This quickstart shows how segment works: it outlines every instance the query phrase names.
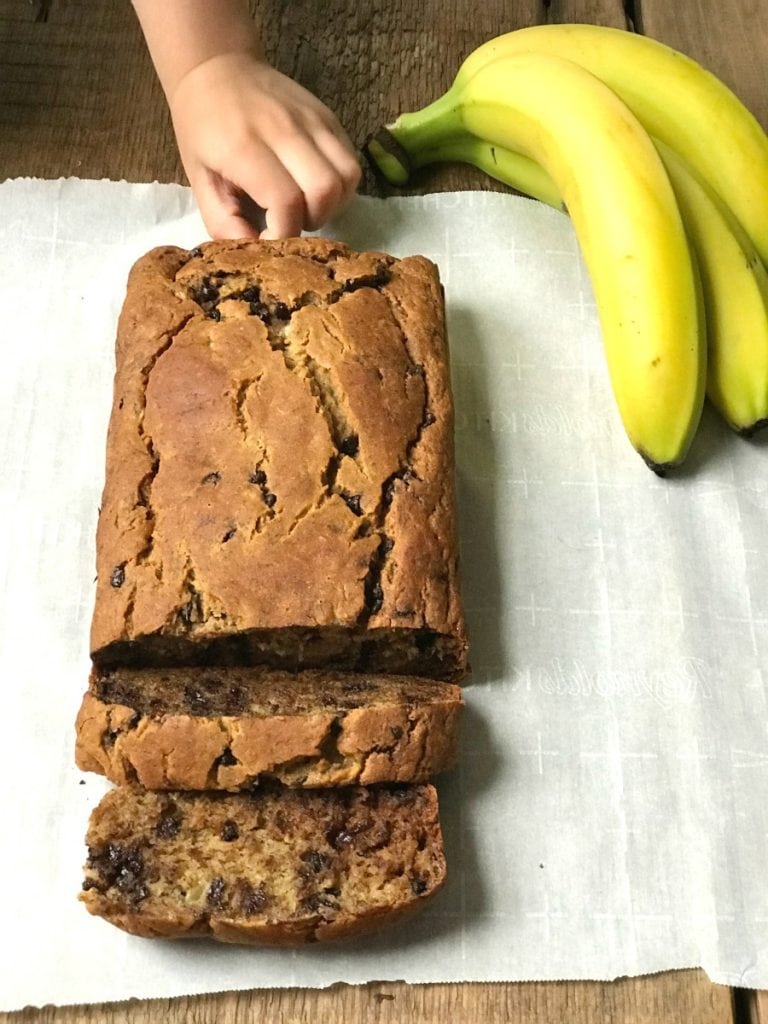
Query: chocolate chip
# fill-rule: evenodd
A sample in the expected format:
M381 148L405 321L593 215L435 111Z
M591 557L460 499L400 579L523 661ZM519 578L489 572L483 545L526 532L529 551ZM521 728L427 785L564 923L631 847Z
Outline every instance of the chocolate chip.
M343 455L353 457L358 453L359 447L359 437L356 435L350 435L340 440L339 449Z
M203 254L202 249L197 247L191 250L190 250L189 254L190 258L201 258Z
M232 766L239 763L237 758L233 754L230 747L228 745L214 763L215 767L226 766Z
M155 828L155 833L158 838L166 840L176 837L181 830L182 820L178 807L171 802L164 811Z
M218 307L214 307L207 312L206 316L211 319L218 322L221 318L221 313Z
M269 310L262 302L256 301L252 301L249 305L249 313L260 318L265 324L269 322Z
M399 740L403 735L403 731L401 727L397 726L391 726L390 729L392 735L395 740Z
M436 422L436 418L434 414L428 411L425 415L423 422L423 426L428 426L433 424Z
M330 846L338 849L351 844L353 840L352 834L341 826L337 826L330 829L326 832L326 838Z
M325 893L313 893L302 898L301 903L304 908L312 912L316 912L321 910L321 908L338 909L338 902L332 895Z
M89 850L88 866L96 870L100 876L105 888L114 887L131 902L136 903L140 902L150 894L144 882L145 866L142 852L137 846L111 842L100 854Z
M354 515L359 517L363 515L363 510L361 506L361 495L359 494L351 495L345 492L340 495Z
M302 854L301 859L310 866L316 874L329 867L331 863L330 859L317 850L311 849Z
M223 910L226 889L226 885L222 877L216 877L211 882L208 888L206 898L206 902L209 907L216 910Z
M364 288L379 288L387 284L391 279L391 275L386 267L379 267L374 274L364 274L357 278L345 281L343 285L343 293L349 293Z
M205 279L200 288L198 294L198 301L201 303L215 302L219 297L219 289L207 279Z
M132 903L138 903L149 897L149 888L146 884L142 883L135 886L128 895Z
M211 709L210 698L198 689L191 686L186 686L184 692L184 699L194 714L201 715L206 715L210 713Z
M390 821L378 821L371 817L367 817L362 821L358 822L353 831L358 838L356 842L356 849L363 854L383 849L390 844L393 826Z
M267 507L271 509L276 504L277 496L270 492L267 486L267 475L263 470L256 468L249 476L249 482L261 488L262 497Z
M410 886L414 895L420 895L426 891L428 887L428 883L424 879L417 877L412 877L410 881Z
M380 546L380 552L385 555L389 553L394 546L394 540L388 536L385 535L382 539Z
M260 301L260 289L256 286L248 286L241 294L242 299L250 303L255 303Z
M115 589L122 587L125 580L125 563L122 563L113 569L110 578L110 585Z
M289 320L291 314L287 304L280 302L276 302L274 309L274 314L277 319L282 320Z
M221 479L221 474L217 471L212 471L202 478L201 484L205 485L209 485L216 486Z
M225 842L232 842L238 839L240 835L239 829L236 823L230 819L228 819L223 824L220 831L220 838Z
M236 526L229 528L222 538L222 543L226 543L234 537L237 532L237 527Z
M247 917L255 914L264 908L268 900L266 892L262 882L256 888L246 881L242 879L237 882L237 894L240 913Z

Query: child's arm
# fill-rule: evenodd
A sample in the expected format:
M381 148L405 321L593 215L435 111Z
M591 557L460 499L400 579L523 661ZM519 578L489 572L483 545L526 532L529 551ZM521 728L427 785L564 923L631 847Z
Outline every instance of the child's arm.
M153 61L169 105L181 158L211 237L287 237L318 228L352 196L360 180L360 166L351 143L333 113L307 90L266 64L244 0L133 0Z

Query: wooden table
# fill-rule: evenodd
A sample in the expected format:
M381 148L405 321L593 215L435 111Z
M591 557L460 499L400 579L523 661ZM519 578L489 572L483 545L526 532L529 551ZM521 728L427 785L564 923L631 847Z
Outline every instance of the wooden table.
M704 63L728 83L768 128L768 91L764 69L768 54L768 4L761 0L463 0L251 0L271 60L335 109L356 143L399 111L420 106L446 89L461 58L482 41L507 30L545 21L587 21L636 29L671 44ZM169 119L128 0L0 0L0 178L28 175L183 181ZM134 1024L195 1022L289 1024L469 1022L613 1024L768 1024L768 995L712 985L701 971L684 971L608 983L462 984L411 986L400 983L375 983L358 987L341 985L325 990L261 990L182 999L0 1014L0 1024ZM449 168L424 174L417 191L489 187L487 179L467 169ZM381 195L379 185L368 175L362 189Z

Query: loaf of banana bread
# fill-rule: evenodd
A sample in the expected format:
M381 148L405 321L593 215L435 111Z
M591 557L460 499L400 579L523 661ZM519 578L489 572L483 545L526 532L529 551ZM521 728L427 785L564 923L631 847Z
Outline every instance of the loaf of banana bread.
M81 898L89 911L136 935L173 937L212 935L221 941L289 945L339 938L375 929L417 909L445 883L445 865L435 790L429 786L342 787L328 790L260 789L252 794L149 792L136 787L121 787L108 793L92 813L87 835L88 855Z
M149 789L240 790L274 778L289 786L318 787L385 782L424 782L455 763L462 695L458 685L413 677L354 675L312 670L296 673L260 668L199 668L133 669L94 672L77 720L76 760L79 768L104 774L117 785L138 783Z
M353 252L341 243L306 237L279 242L253 241L211 242L193 251L161 247L139 260L132 270L118 329L114 401L109 428L105 484L97 534L97 593L92 628L92 656L98 668L206 665L258 665L295 670L314 667L459 679L466 673L466 639L457 578L452 406L442 295L436 267L425 258Z

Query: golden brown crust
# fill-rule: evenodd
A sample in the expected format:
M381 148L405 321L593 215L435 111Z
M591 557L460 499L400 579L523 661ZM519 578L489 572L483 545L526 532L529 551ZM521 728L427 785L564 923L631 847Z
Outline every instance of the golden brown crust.
M287 946L349 937L379 929L417 910L444 885L446 875L436 793L432 786L388 787L384 786L322 791L268 791L247 795L154 793L127 786L108 793L91 815L87 838L89 853L81 899L89 911L134 934L149 937L199 937L209 935L222 941Z
M455 764L460 714L464 705L458 685L400 677L343 676L309 672L293 675L267 670L221 669L203 691L204 673L195 682L195 670L127 670L104 679L95 674L76 721L76 758L79 768L103 774L118 786L137 782L149 789L221 789L234 791L256 785L261 777L275 778L287 786L319 787L386 782L422 782ZM217 683L223 694L237 695L229 703L215 696ZM153 695L141 702L144 691Z
M190 252L168 247L151 251L133 267L118 328L115 386L107 449L107 471L97 535L97 590L91 637L95 670L77 720L77 763L118 783L91 815L83 901L89 910L137 936L212 936L222 941L285 945L344 938L379 928L415 911L445 883L445 862L434 787L418 783L454 763L462 695L456 686L423 679L460 679L466 672L466 638L458 588L452 409L442 296L436 268L422 256L400 260L319 239L293 239L283 242L213 242Z
M330 924L316 914L290 921L233 922L213 915L206 919L182 909L175 913L132 912L124 910L115 912L108 901L96 894L84 894L80 898L91 915L104 918L117 927L131 934L145 938L212 938L228 944L255 945L290 948L314 942L338 941L372 934L410 917L420 910L424 897L392 906L375 906L362 915L338 915ZM430 898L444 885L442 881L426 898Z
M293 668L324 664L458 678L466 672L466 639L458 589L453 456L453 425L442 299L435 266L421 256L398 260L380 253L356 253L341 244L316 238L280 242L216 242L192 251L157 248L132 269L118 331L114 401L108 439L107 472L97 536L97 593L91 635L93 656L99 664L191 664L196 657L230 663L264 663Z

